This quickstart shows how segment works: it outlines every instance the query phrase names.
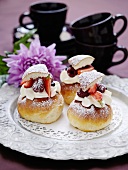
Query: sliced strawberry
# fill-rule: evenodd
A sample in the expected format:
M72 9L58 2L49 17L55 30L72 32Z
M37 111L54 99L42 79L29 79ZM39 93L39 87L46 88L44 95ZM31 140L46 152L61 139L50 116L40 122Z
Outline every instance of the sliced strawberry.
M97 84L94 84L93 86L88 89L88 93L91 94L95 93L97 89Z
M98 101L101 101L103 97L102 93L98 91L97 90L94 94L90 94Z
M25 81L21 81L20 86L21 86L25 83L27 82Z
M87 66L89 67L79 69L77 70L77 74L80 75L81 73L90 71L94 69L95 68L91 65Z
M47 77L43 78L44 84L45 89L49 97L51 96L51 78L49 74Z
M33 79L31 77L31 79L27 81L24 83L23 83L25 88L29 88L32 87L33 83Z

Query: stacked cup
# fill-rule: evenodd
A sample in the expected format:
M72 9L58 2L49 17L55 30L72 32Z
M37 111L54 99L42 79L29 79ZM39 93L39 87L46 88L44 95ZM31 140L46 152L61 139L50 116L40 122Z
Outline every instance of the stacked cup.
M75 38L76 42L76 53L79 54L87 54L92 55L95 59L93 66L99 71L106 73L107 69L111 67L112 66L123 63L127 58L128 53L126 48L122 46L117 45L118 39L119 36L126 30L127 26L127 20L125 16L120 14L118 14L114 16L110 13L108 12L101 12L103 13L98 13L83 17L78 19L74 21L70 24L70 28ZM112 62L114 54L118 51L122 51L123 52L123 56L121 60L116 62ZM123 21L123 25L121 29L116 33L114 33L114 26L117 20L121 20Z
M39 36L40 42L42 46L48 46L55 42L56 46L56 55L67 55L69 56L75 53L75 45L74 36L71 35L69 28L69 24L65 23L66 21L67 13L69 8L68 5L62 2L56 2L48 1L50 2L43 1L45 2L38 2L38 1L31 4L30 3L29 10L26 12L22 13L19 17L19 22L21 29L22 27L28 30L35 28L37 29L37 36ZM29 25L30 24L26 24L25 21L28 18L33 26L34 27L28 27Z
M37 28L37 32L38 32L41 43L42 45L44 42L48 42L50 44L51 42L59 40L60 33L62 32L62 29L65 24L66 16L68 8L66 4L65 3L49 2L36 2L32 4L31 4L29 8L29 12L26 12L20 15L19 22L22 27L26 28L26 24L23 23L24 19L24 18L29 17L32 21L34 25L35 28ZM28 27L27 28L28 30Z

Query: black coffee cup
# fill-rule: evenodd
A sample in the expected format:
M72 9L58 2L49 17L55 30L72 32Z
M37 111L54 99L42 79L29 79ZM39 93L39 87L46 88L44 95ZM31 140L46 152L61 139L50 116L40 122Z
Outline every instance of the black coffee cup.
M117 43L115 43L108 45L102 45L104 46L96 45L98 46L92 45L84 44L80 42L76 41L76 48L77 54L84 54L93 56L95 59L93 63L92 64L96 70L101 71L99 72L107 73L107 69L111 67L122 63L126 60L128 56L128 52L126 48L122 46L118 46ZM119 51L121 51L123 54L123 56L121 60L119 61L115 61L115 62L113 61L114 55L114 54Z
M70 28L77 41L92 45L104 45L111 44L115 42L117 42L117 38L126 30L127 26L127 19L124 15L120 14L118 14L114 16L112 16L112 14L108 12L101 12L103 13L98 13L83 17L78 19L74 21L70 24ZM122 28L116 33L114 31L114 26L117 20L122 20L123 22Z
M26 28L26 24L23 23L23 21L25 17L29 17L32 21L34 25L35 28L37 28L37 32L38 32L41 43L42 45L42 42L51 42L59 40L59 37L62 31L63 27L65 24L66 16L68 8L66 4L57 2L37 2L39 3L34 3L30 5L29 10L29 12L26 12L20 15L19 22L22 27Z

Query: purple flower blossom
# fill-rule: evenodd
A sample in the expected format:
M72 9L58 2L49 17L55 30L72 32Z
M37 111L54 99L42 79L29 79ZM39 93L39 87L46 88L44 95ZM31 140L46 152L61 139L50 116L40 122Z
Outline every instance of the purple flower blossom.
M66 59L66 56L55 56L56 52L55 48L56 44L53 44L47 47L43 46L40 45L39 39L36 39L31 42L29 49L23 44L20 44L20 50L17 51L17 54L14 54L8 55L8 58L3 59L7 64L8 68L9 66L9 72L8 70L9 75L8 80L7 79L8 84L14 84L16 88L17 87L19 86L22 79L22 76L25 71L31 66L37 64L45 64L47 67L49 71L53 76L54 80L55 80L59 81L60 73L66 66L61 62Z

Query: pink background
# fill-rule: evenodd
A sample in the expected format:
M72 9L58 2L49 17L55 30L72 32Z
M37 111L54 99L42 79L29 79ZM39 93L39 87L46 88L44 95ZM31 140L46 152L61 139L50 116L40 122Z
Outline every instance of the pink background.
M128 154L107 160L95 160L75 161L71 160L67 161L58 161L46 159L39 158L28 156L18 152L12 150L1 145L0 146L0 170L27 170L32 169L39 170L43 169L47 170L56 169L71 169L73 170L78 169L101 170L128 170ZM0 0L0 54L4 54L4 50L8 51L12 50L12 45L13 37L12 35L13 29L19 25L18 20L20 14L28 10L30 3L35 2L35 0ZM84 16L99 12L110 12L114 15L119 13L124 15L128 18L128 0L56 0L58 2L65 2L69 7L66 22L69 23L78 18ZM109 69L110 73L118 75L122 77L128 77L128 59L124 63L113 67ZM128 49L128 27L127 30L119 37L118 41L118 45L124 46ZM120 21L115 27L115 31L119 29L121 25ZM120 58L121 54L117 54L116 58Z

